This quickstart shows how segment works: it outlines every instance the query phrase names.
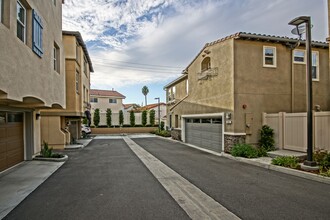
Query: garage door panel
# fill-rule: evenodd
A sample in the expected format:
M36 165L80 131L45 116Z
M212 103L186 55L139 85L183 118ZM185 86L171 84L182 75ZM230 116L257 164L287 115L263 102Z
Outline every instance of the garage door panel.
M186 142L203 148L209 149L220 152L222 148L222 124L200 123L186 123L185 129L186 135L185 133L186 141Z

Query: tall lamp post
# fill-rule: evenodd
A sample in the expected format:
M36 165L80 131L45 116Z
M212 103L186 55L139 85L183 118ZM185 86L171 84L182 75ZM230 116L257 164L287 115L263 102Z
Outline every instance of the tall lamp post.
M160 98L158 97L154 99L157 100L158 100L158 126L159 132L161 130L160 125L161 127L160 122Z
M307 72L306 76L307 92L307 159L308 160L304 161L304 165L308 167L305 168L311 167L315 167L316 163L313 159L313 115L312 111L313 107L313 103L312 82L312 62L311 39L311 17L309 16L302 16L295 18L287 24L291 25L296 26L296 30L297 34L301 35L303 33L298 33L301 31L301 27L298 27L302 24L305 24L306 32L306 49L307 57L306 68Z

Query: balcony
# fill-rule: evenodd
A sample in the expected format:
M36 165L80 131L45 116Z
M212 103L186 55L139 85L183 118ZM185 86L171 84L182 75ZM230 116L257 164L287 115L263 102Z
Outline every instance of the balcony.
M197 72L197 76L198 80L206 80L213 77L218 75L218 67L213 67L215 68L210 68L202 71L198 73Z

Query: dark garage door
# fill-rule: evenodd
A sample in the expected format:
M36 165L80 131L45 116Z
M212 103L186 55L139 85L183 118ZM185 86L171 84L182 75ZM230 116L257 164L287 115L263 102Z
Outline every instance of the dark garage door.
M23 129L23 113L14 113L0 112L0 172L10 167L15 165L24 160L24 152Z
M219 152L223 151L222 150L222 118L187 118L185 121L185 139L186 143L192 144L196 146L208 149Z

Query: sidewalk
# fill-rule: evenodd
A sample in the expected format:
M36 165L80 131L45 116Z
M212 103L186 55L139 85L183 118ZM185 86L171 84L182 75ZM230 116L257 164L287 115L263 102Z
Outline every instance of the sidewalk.
M9 212L13 209L32 192L50 176L65 163L63 162L58 162L36 161L25 161L20 164L14 167L9 170L0 173L0 219L4 218Z

